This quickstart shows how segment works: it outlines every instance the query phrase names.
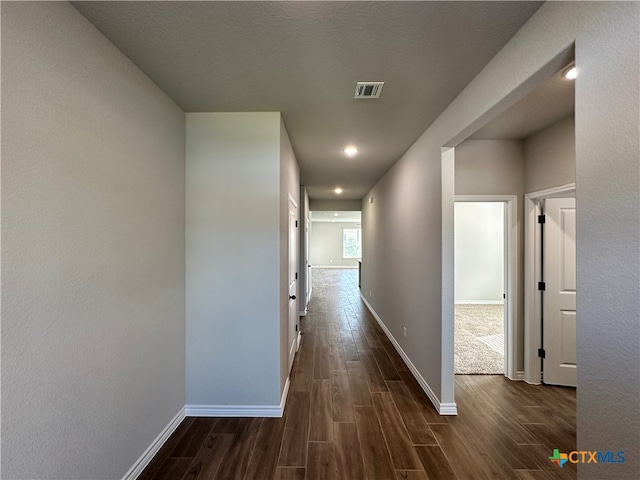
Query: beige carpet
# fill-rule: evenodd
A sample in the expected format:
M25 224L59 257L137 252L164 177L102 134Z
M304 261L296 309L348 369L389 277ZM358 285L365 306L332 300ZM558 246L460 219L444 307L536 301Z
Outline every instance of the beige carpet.
M456 374L504 374L504 369L503 363L504 339L503 305L477 305L466 304L455 306L455 349L454 370Z

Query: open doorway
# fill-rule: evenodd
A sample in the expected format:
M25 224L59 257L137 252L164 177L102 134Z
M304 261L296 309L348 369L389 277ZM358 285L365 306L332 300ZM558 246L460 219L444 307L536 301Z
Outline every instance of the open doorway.
M454 370L456 374L505 374L505 314L504 307L505 291L505 207L503 202L468 202L456 201L454 214L455 242L454 264L455 268L455 323Z
M454 374L500 374L512 379L520 378L517 370L518 308L518 219L518 197L514 195L456 195L454 207L454 282L455 286L454 337Z
M361 256L361 211L311 211L310 256L310 262L313 269L324 268L357 269Z

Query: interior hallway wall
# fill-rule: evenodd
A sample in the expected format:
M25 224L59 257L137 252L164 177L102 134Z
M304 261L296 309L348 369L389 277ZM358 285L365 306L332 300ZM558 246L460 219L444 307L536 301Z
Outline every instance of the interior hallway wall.
M326 200L310 199L310 211L360 211L362 207L360 200Z
M16 479L120 479L184 406L184 291L184 234L185 114L68 2L2 2L2 270L2 477Z
M360 229L361 225L357 223L339 222L317 222L312 222L313 225L311 239L311 264L315 267L349 267L354 268L358 266L357 259L343 258L343 229L347 228Z
M576 159L575 154L575 120L573 114L525 139L524 143L525 171L525 192L529 193L575 182Z
M374 203L363 202L363 293L414 364L432 397L448 408L454 402L453 349L453 197L454 169L442 164L442 147L455 146L568 63L574 45L576 62L581 73L576 82L576 142L578 314L581 318L578 327L578 450L640 451L640 371L640 323L640 220L636 207L640 204L640 139L638 109L640 102L640 24L640 4L633 2L546 2L364 198L373 197ZM615 465L617 478L637 478L640 473L640 457L631 454L623 464ZM579 465L580 475L586 479L608 478L612 466L603 463ZM404 340L401 327L406 326L409 334Z
M523 210L525 187L524 146L521 140L465 140L455 148L455 195L517 195L517 233L518 237L517 248L517 288L516 297L519 306L516 321L517 340L518 344L516 364L516 371L524 371L524 214Z
M281 368L281 294L280 273L281 251L280 237L281 229L281 136L280 113L187 113L186 118L186 351L186 405L222 406L228 405L278 406L280 402Z
M301 222L304 206L301 202L300 192L299 168L282 115L278 113L280 127L279 131L280 159L280 181L279 185L280 193L280 288L279 296L280 302L280 398L284 391L286 381L289 376L289 342L287 337L289 330L289 203L290 196L297 206L297 214L298 232L302 231ZM295 263L298 274L298 282L301 282L298 258ZM297 252L299 257L301 244L298 236ZM295 302L300 302L299 297ZM300 308L296 307L296 313Z

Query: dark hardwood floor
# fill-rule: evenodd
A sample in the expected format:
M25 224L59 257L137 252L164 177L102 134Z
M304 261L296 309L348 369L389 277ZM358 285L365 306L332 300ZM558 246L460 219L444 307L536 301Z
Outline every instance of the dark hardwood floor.
M512 382L501 376L456 376L456 400L459 416L440 417L359 297L356 270L315 270L310 314L302 320L303 339L293 367L290 390L283 418L186 418L138 479L293 480L331 479L348 480L368 479L395 480L502 479L529 480L576 479L576 467L568 462L562 469L549 460L554 448L566 453L575 449L575 389L528 385L521 382Z

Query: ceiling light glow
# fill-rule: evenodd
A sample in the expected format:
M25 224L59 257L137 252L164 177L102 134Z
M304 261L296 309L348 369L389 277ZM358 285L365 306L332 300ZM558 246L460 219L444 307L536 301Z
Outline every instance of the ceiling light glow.
M337 194L341 194L343 191L343 189L339 187L335 188L334 192Z
M352 157L356 155L358 153L358 149L356 147L352 146L348 146L344 149L344 153L349 157Z
M574 80L577 76L577 70L574 64L572 64L565 69L563 73L563 76L567 79Z

